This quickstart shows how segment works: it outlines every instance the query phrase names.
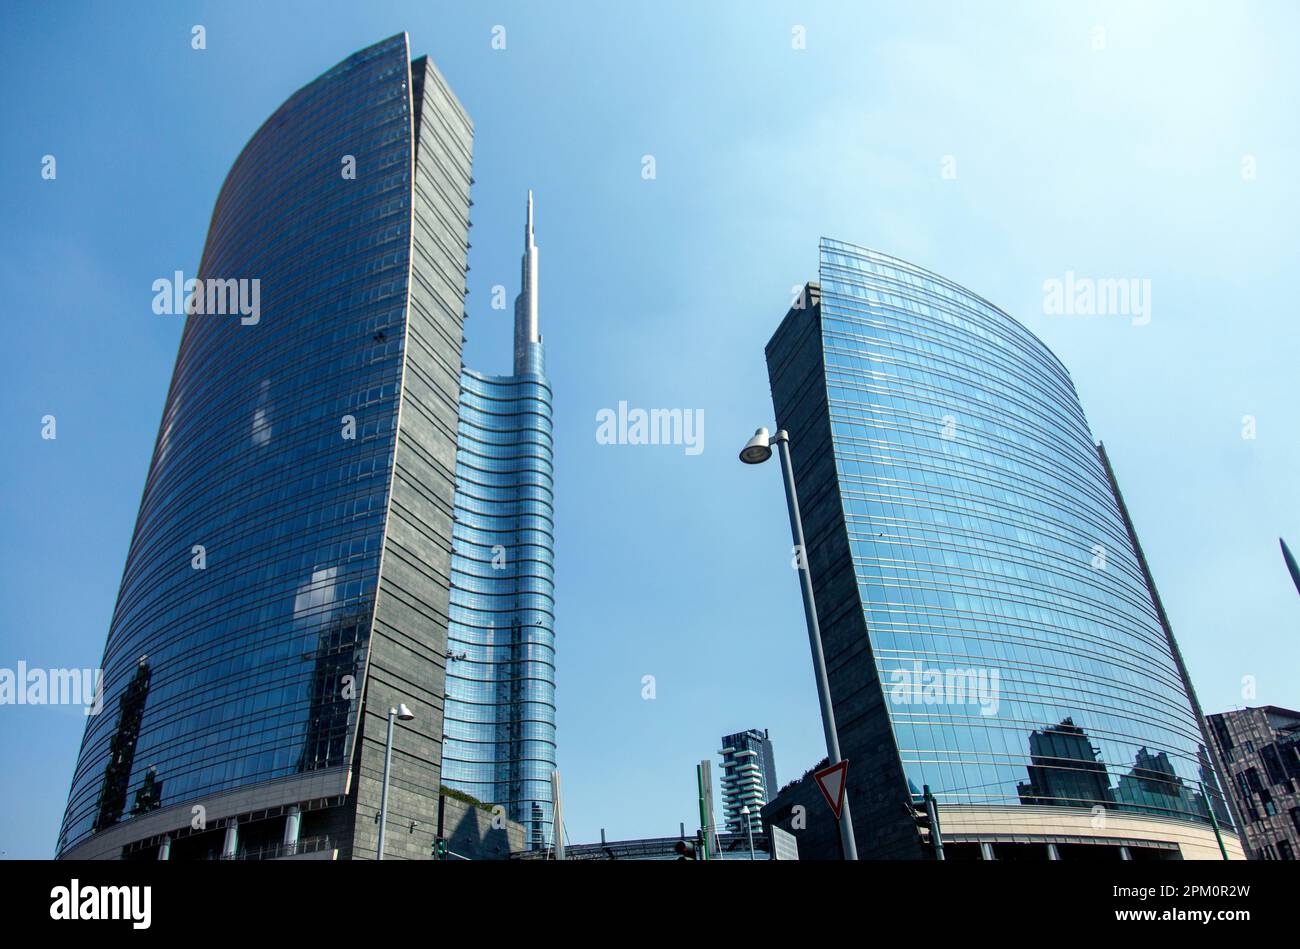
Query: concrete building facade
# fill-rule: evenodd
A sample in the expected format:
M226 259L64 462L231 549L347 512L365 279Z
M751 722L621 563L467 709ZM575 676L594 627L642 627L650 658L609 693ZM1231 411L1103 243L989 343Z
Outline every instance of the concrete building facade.
M1300 712L1274 706L1264 706L1208 715L1206 722L1225 772L1226 782L1235 800L1251 858L1269 860L1300 860Z

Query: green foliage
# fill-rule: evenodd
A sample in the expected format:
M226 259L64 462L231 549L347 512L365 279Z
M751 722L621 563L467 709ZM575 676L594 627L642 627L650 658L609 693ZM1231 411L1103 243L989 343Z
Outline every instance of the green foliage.
M487 811L491 812L492 806L481 801L465 792L445 786L440 786L440 793L448 797Z

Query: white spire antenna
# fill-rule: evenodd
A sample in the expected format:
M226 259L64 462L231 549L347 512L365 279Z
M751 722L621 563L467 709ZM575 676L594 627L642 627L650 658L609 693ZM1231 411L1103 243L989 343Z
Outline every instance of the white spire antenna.
M534 238L533 192L529 189L527 199L527 208L524 238L524 251L521 261L521 288L515 304L515 335L514 358L516 374L529 371L529 344L540 343L538 311L538 250Z

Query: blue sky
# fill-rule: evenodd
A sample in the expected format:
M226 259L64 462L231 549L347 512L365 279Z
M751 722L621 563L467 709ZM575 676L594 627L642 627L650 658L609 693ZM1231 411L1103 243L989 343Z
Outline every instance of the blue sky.
M517 286L524 191L536 190L542 327L556 396L558 541L559 757L571 840L671 834L694 814L694 762L715 755L720 735L751 726L771 729L781 782L795 778L824 752L777 469L741 467L735 451L772 414L762 350L797 284L815 276L817 237L825 234L907 258L962 283L1027 323L1069 367L1096 436L1105 440L1205 710L1252 704L1300 705L1300 604L1277 549L1282 534L1300 551L1294 280L1300 215L1297 8L1292 4L1099 3L973 4L570 4L221 3L6 5L3 13L0 286L6 306L0 480L0 667L84 667L98 664L180 335L180 322L151 313L153 279L196 268L216 192L242 144L287 95L353 51L401 30L438 64L477 125L468 365L489 372L509 369L510 313L488 307L492 285ZM51 854L85 720L77 708L0 707L0 853L13 857ZM1066 274L1151 280L1151 322L1043 315L1043 282ZM704 450L597 444L595 414L619 404L704 410ZM57 415L58 440L40 439L44 414ZM207 27L207 50L190 49L192 25ZM57 179L41 180L43 155L57 157ZM491 48L492 26L506 27L506 49ZM641 698L644 675L656 676L656 699ZM655 156L656 179L642 179L642 156ZM1245 415L1255 417L1256 438L1241 437ZM804 27L806 49L791 48L794 27Z

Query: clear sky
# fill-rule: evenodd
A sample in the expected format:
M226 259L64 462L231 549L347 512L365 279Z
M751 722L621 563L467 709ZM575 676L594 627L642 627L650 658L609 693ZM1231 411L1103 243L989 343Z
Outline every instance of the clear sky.
M525 189L536 191L542 326L556 398L559 761L571 840L668 835L695 818L693 764L716 753L723 733L769 727L783 784L824 754L779 473L737 463L739 445L773 415L762 352L797 284L814 277L821 234L899 255L956 280L1023 320L1069 367L1096 436L1105 440L1205 710L1252 704L1300 705L1300 604L1277 547L1282 534L1300 551L1295 272L1300 250L1300 69L1296 4L1098 3L559 3L4 3L0 66L0 290L6 303L1 391L0 667L85 667L99 662L180 335L180 321L151 312L153 279L196 269L216 193L240 147L284 98L353 51L402 30L440 67L476 124L467 364L490 373L509 371L511 311L489 308L494 284L516 293ZM76 707L0 707L0 852L10 857L52 854L85 719ZM1066 274L1151 280L1151 320L1045 315L1043 282ZM597 444L596 412L628 405L704 411L704 449ZM41 439L43 415L57 416L57 440ZM206 26L207 49L191 49L192 25ZM44 155L55 155L57 178L41 179ZM505 26L506 49L492 49L493 26ZM645 675L655 676L656 698L642 699ZM1256 438L1243 438L1243 416L1254 416Z

